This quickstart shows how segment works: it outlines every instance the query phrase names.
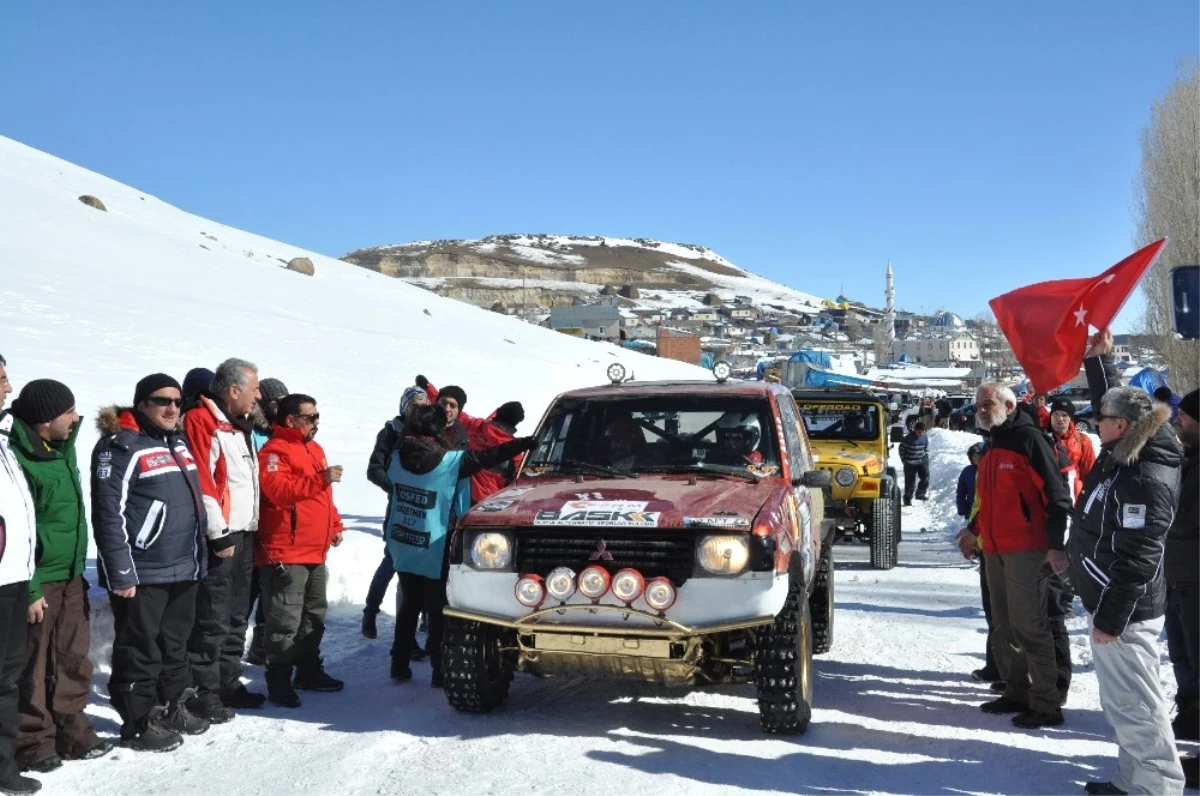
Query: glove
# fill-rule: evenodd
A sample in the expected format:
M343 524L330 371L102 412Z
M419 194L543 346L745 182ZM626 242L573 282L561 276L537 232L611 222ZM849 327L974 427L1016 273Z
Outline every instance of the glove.
M537 439L532 436L519 438L517 439L521 444L520 449L523 451L529 451L535 448L537 444Z
M421 375L417 375L415 382L416 385L422 389L427 389L429 384L428 380L425 376Z

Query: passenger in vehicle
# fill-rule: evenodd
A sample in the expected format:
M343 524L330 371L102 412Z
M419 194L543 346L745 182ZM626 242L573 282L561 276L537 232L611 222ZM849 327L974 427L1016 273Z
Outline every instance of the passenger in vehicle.
M763 455L757 449L762 437L761 425L756 414L748 412L728 412L719 420L715 429L716 437L716 446L706 455L706 463L728 466L743 466L762 463Z
M617 417L609 422L597 446L596 462L621 470L629 470L633 468L636 461L646 444L644 431L631 415L626 414Z

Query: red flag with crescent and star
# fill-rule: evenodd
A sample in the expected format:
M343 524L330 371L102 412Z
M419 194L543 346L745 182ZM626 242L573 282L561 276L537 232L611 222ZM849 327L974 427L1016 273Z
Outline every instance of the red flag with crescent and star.
M1094 278L1068 279L1044 282L1020 288L993 299L989 303L1001 328L1032 386L1039 393L1049 392L1062 386L1078 374L1086 348L1090 327L1105 330L1120 310L1146 271L1157 259L1167 244L1166 237L1141 249Z

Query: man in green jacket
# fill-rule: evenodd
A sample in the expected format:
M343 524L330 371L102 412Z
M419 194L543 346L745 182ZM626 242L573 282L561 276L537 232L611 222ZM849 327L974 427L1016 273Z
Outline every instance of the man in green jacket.
M80 424L73 394L65 384L45 378L26 383L13 406L12 449L24 472L35 507L37 542L35 571L29 585L28 632L24 667L19 686L20 725L15 759L21 768L45 773L60 767L64 759L90 759L108 754L113 743L99 739L84 711L90 691L93 668L88 657L90 634L84 569L88 543L88 530L75 446Z

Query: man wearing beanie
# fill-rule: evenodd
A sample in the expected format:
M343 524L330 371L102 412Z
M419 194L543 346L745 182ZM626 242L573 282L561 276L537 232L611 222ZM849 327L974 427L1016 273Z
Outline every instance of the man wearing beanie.
M449 450L467 450L469 443L468 429L465 424L469 418L460 415L466 406L467 396L464 389L454 384L438 390L426 377L418 375L416 381L417 386L425 390L430 402L442 407L446 416L446 425L443 435L445 444Z
M516 428L524 419L524 409L520 402L513 401L501 405L486 421L467 423L469 435L469 450L480 451L508 442L516 437ZM471 500L473 505L483 501L511 483L520 464L520 456L492 467L477 471L471 478Z
M63 760L100 757L112 749L111 742L100 740L84 711L90 691L93 668L88 657L90 634L84 573L88 543L87 524L75 447L80 425L73 394L66 385L48 378L27 382L13 405L12 449L25 474L34 503L37 531L38 560L28 589L28 627L24 665L20 683L20 728L16 753L16 761L24 769L45 772L61 767Z
M35 570L36 522L34 503L20 466L11 449L11 431L14 419L4 408L12 388L6 372L7 362L0 355L0 793L33 793L40 789L40 781L21 775L14 756L19 724L18 683L23 666L26 645L29 584Z
M200 396L209 389L214 375L211 370L201 367L191 369L185 376L181 388L183 400L183 413L189 411L199 403Z
M91 457L91 504L101 582L109 591L115 626L109 689L112 704L122 718L121 746L144 751L168 751L181 745L183 734L196 735L208 730L209 721L193 716L184 705L191 695L192 678L186 649L195 616L196 592L207 563L205 510L195 462L179 427L182 392L179 384L167 374L152 374L137 383L132 408L109 407L101 411L96 422L101 435Z
M188 711L215 724L233 720L235 708L261 708L266 695L249 692L241 681L242 663L249 615L255 536L259 519L259 484L257 460L253 452L251 412L260 396L257 366L244 360L231 358L218 365L208 392L201 395L199 405L184 414L184 427L189 447L196 460L207 522L208 570L199 587L195 622L188 648L196 694L187 704Z
M1166 540L1164 575L1167 582L1166 628L1170 655L1177 683L1176 701L1178 712L1172 724L1177 740L1200 740L1200 465L1200 391L1193 390L1181 399L1175 421L1178 436L1185 449L1179 505ZM1193 756L1181 760L1189 787L1197 787L1198 759Z
M277 418L277 409L280 400L290 392L282 381L276 378L267 378L261 380L259 384L260 397L251 414L254 427L252 434L255 456L271 436L272 428Z
M1072 485L1072 500L1076 499L1081 491L1083 483L1095 462L1096 455L1091 439L1077 428L1074 422L1074 404L1061 398L1050 403L1049 429L1053 434L1058 445L1063 448L1074 466L1075 474Z

